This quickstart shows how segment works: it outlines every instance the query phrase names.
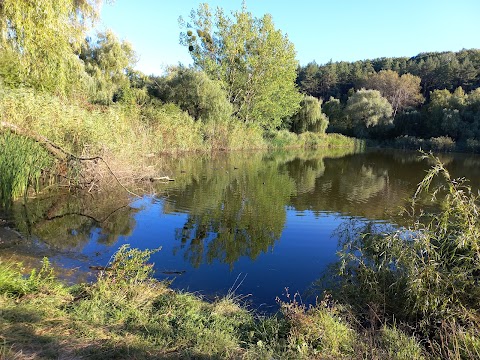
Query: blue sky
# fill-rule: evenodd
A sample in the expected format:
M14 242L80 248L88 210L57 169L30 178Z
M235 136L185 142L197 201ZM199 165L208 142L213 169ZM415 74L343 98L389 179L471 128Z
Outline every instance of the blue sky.
M480 48L480 0L329 0L299 0L293 1L271 0L246 0L247 7L257 18L268 12L273 16L276 27L282 30L295 45L299 62L304 65L313 60L320 64L332 61L353 61L380 57L413 56L421 52L432 51L457 51L463 48ZM179 34L178 17L182 16L187 19L191 9L196 9L201 2L208 2L213 8L220 6L228 11L240 9L242 0L229 1L159 0L117 0L112 4L105 4L102 9L101 21L96 27L101 30L110 27L120 38L131 42L139 58L136 68L148 74L161 74L165 66L179 63L190 64L191 60L187 50L178 43Z

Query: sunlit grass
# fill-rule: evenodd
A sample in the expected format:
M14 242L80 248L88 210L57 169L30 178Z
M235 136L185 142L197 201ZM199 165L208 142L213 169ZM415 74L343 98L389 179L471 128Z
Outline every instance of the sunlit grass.
M365 337L355 331L341 308L323 302L314 307L306 307L295 301L280 302L280 311L277 315L260 316L242 306L240 297L232 293L213 302L207 302L192 294L172 291L167 284L151 278L152 266L147 262L152 251L141 251L123 246L112 259L107 270L92 284L66 286L55 279L49 263L45 259L42 269L25 277L19 265L0 262L0 354L5 358L19 359L40 358L45 359L68 358L110 359L203 358L232 359L352 359L356 353L365 354L368 347ZM379 354L388 354L389 350L413 341L390 328L385 350L377 349Z

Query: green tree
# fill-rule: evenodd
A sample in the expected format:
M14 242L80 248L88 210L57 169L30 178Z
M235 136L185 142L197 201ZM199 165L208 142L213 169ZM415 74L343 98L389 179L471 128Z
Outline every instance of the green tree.
M364 87L368 89L372 89L380 91L380 94L388 100L392 106L394 119L398 111L401 111L407 108L416 106L422 103L424 99L421 93L421 89L420 85L421 79L418 77L410 74L406 74L399 76L397 72L390 70L383 70L379 72L371 74L367 77L363 83Z
M130 80L128 76L128 72L133 73L133 67L136 62L136 56L131 44L125 41L120 41L112 31L108 30L97 34L96 42L91 40L87 41L80 55L85 64L85 68L88 74L92 77L93 85L92 92L95 100L104 103L111 103L115 94L130 88Z
M324 113L325 113L329 120L329 127L331 127L333 131L345 132L351 127L351 123L349 117L345 116L344 107L340 101L340 100L333 97L329 97L331 98L324 104L323 109Z
M206 122L212 121L217 122L225 122L229 120L233 112L232 106L228 99L220 81L211 79L202 71L180 67L176 67L171 69L163 81L156 82L158 89L158 94L161 99L166 102L172 102L176 104L183 110L188 112L194 119Z
M282 120L294 114L298 108L302 97L295 85L297 63L294 46L282 32L276 29L270 15L265 15L261 18L256 18L243 6L241 10L232 13L232 17L225 15L222 9L218 8L213 16L208 5L204 3L190 13L191 23L186 23L180 17L180 24L186 31L181 33L180 42L188 48L196 66L206 72L209 77L223 82L237 117L244 122L257 124L266 129L272 129L281 125Z
M379 125L387 125L393 123L391 118L393 111L392 107L386 98L382 97L378 90L368 90L362 89L357 91L348 99L345 111L352 122L353 127L357 129L357 133L361 133L366 128L370 128Z
M301 102L299 111L293 116L292 121L292 130L297 133L302 133L306 131L318 132L319 133L324 133L328 125L328 119L325 114L323 114L321 109L322 101L312 96L304 96L304 98Z
M80 88L85 84L86 78L82 63L78 57L88 27L97 18L100 1L92 0L82 0L78 1L66 0L1 0L0 5L0 55L9 57L13 68L18 72L17 84L9 85L25 85L60 93L67 93Z
M319 73L319 66L315 62L311 62L304 67L300 67L298 71L297 85L299 86L300 91L309 95L316 96L318 92L319 84L318 71Z

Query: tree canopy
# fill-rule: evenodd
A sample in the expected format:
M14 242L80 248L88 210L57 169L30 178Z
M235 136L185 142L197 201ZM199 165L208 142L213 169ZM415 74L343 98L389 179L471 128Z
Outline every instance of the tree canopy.
M393 110L393 117L395 117L396 113L409 107L414 107L423 102L424 98L421 94L420 77L406 73L401 76L396 72L392 70L383 70L377 73L370 74L363 82L364 88L369 89L378 90L382 96L388 100L392 106Z
M165 102L172 102L179 106L182 110L186 111L196 120L207 122L211 121L218 122L224 122L229 120L233 111L232 106L228 100L226 92L222 87L220 81L211 79L203 72L195 69L182 67L175 67L170 69L167 75L163 77L154 78L154 84L153 95Z
M369 90L361 89L354 93L347 101L346 112L352 121L353 127L367 127L367 128L382 124L388 124L391 120L390 118L393 112L392 107L386 98L382 97L379 91L375 90Z
M222 81L226 89L230 101L234 107L235 115L241 120L247 123L255 123L267 129L275 128L281 125L282 120L294 114L300 105L301 97L295 85L296 71L298 65L294 46L282 32L276 29L270 15L265 15L261 18L256 18L243 6L241 10L234 12L229 16L219 7L213 15L208 4L202 3L197 10L192 10L189 23L180 18L180 25L186 30L180 34L180 42L188 48L196 66L206 72L210 78Z
M120 41L112 31L108 30L107 31L98 33L95 40L88 39L82 49L81 58L84 62L86 71L92 77L93 87L94 99L98 101L108 103L112 101L115 93L130 86L130 80L126 74L133 71L133 67L136 62L136 56L131 44L125 41Z
M15 85L25 85L40 89L63 93L71 91L81 83L84 78L83 64L78 57L89 24L97 18L100 1L94 0L59 0L55 1L47 0L1 0L0 5L0 52L10 60L10 70L15 70L19 76L14 80L20 83Z
M292 122L291 126L293 131L297 133L302 133L306 131L310 131L324 134L329 122L327 117L322 111L321 106L323 101L311 96L304 96L301 102L299 111L292 117Z

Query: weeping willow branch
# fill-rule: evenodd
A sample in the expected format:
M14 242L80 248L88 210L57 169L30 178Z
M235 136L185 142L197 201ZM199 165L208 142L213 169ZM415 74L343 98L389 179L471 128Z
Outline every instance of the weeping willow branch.
M137 197L141 197L139 195L126 188L111 169L108 163L100 156L84 157L78 156L69 152L45 137L37 133L17 126L17 125L2 121L0 123L0 131L9 131L15 134L27 137L33 140L39 144L55 158L62 162L68 162L69 160L73 160L82 162L89 161L100 161L104 163L109 172L120 186L128 193Z

